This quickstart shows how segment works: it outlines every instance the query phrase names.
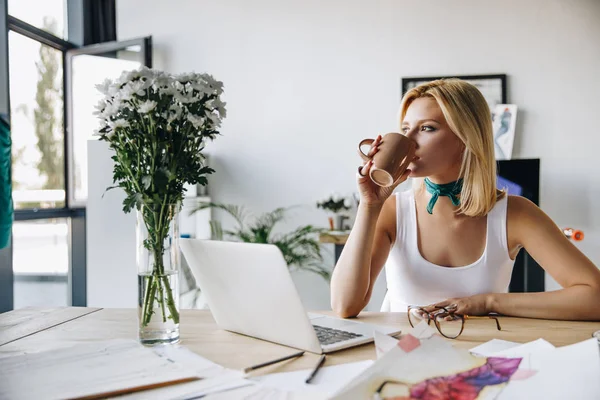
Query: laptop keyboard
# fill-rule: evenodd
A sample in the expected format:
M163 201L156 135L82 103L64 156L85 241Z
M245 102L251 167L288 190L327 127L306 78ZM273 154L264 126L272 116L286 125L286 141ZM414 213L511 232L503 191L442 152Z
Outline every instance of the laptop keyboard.
M329 345L340 342L364 336L364 335L354 333L336 329L313 325L320 343L323 345Z

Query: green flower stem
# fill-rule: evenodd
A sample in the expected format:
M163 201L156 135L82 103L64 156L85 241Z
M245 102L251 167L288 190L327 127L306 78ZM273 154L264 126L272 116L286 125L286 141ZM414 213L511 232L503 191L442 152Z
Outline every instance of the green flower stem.
M160 304L163 317L163 322L166 322L166 315L164 294L166 294L166 298L167 308L174 323L179 323L179 312L177 309L175 300L173 296L173 292L166 275L159 275L155 273L147 277L149 282L146 291L144 305L142 312L143 318L142 317L143 326L147 326L152 317L154 305L154 301L157 300ZM156 291L159 290L158 299L156 297Z
M152 317L154 306L154 301L158 302L161 309L163 322L167 321L167 312L165 308L165 300L169 314L174 323L179 323L179 314L173 294L173 291L168 278L165 274L165 270L163 262L164 248L164 243L168 235L168 231L170 219L167 210L167 199L166 195L161 205L157 219L156 214L150 207L146 207L147 213L144 217L144 221L152 243L151 247L154 259L154 263L151 274L148 279L147 291L145 295L144 306L142 311L143 317L143 325L146 326L150 321ZM158 289L158 297L156 292Z
M164 292L163 286L160 279L156 279L159 291L159 296L158 300L161 308L162 319L164 324L167 320L167 317L165 312L164 297ZM168 282L164 287L168 289Z
M167 289L166 291L167 297L167 305L174 323L178 324L179 322L179 312L177 309L173 296L171 288L168 284L168 280L166 276L162 275L164 276L162 278L164 282Z
M146 291L144 305L142 312L142 318L143 326L147 326L152 316L153 310L153 305L156 289L156 285L154 281L152 274L151 276L145 277L143 279L148 279L148 283L146 286Z

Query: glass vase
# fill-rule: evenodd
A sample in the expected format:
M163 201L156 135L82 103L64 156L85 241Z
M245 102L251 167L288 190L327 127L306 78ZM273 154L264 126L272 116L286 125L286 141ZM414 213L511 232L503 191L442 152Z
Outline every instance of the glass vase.
M156 345L177 343L180 339L179 326L180 319L179 304L179 276L180 262L179 237L179 204L151 204L142 206L137 212L136 236L137 248L138 290L138 308L139 338L141 343L145 345Z

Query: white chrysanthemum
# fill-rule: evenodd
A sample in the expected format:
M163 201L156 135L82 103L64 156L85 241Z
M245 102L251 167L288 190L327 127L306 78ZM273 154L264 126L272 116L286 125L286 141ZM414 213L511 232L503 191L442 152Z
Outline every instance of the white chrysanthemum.
M159 75L154 79L153 88L160 89L158 88L166 87L170 87L172 82L171 78L165 75Z
M122 100L130 100L134 94L140 96L144 96L146 93L144 89L144 84L141 80L139 81L131 82L127 84L122 88L120 92Z
M147 77L140 79L140 81L138 81L142 83L142 90L144 90L144 91L152 87L153 87L155 81L154 78L150 78Z
M219 128L221 125L221 120L218 115L207 110L205 114L207 119L211 122L211 125L215 128Z
M150 112L156 108L157 104L155 101L148 100L138 106L138 109L139 113L146 114Z
M108 119L115 116L119 111L120 106L120 102L118 101L114 101L111 103L107 103L103 111L97 115L101 118Z
M185 86L181 83L178 81L173 81L171 85L177 92L182 92L185 90Z
M177 91L174 95L175 99L180 102L184 104L194 103L197 99L192 92L184 93L186 92L181 92Z
M184 73L175 76L175 80L182 83L188 82L192 82L195 80L196 76L196 74L192 73Z
M205 121L205 119L192 114L188 114L187 117L188 121L196 128L199 129L204 125Z
M108 95L109 94L109 90L112 84L112 82L110 79L106 79L100 84L95 85L95 88L104 95Z
M169 84L166 86L159 85L158 87L155 83L152 88L154 91L158 93L160 97L169 96L174 96L177 92L177 91L173 86Z
M119 119L112 121L108 121L108 125L113 131L120 128L125 128L130 126L129 122L123 119Z
M141 70L137 69L139 70L125 71L120 75L120 76L117 81L120 85L133 81L142 76Z
M98 116L102 116L105 109L107 105L106 101L102 100L100 100L94 107L96 111L93 112L93 115Z
M220 81L215 80L210 74L202 74L202 77L205 81L217 94L218 95L222 94L223 90L223 83Z
M167 122L170 124L174 121L179 119L181 116L183 112L183 107L178 104L172 104L169 109L169 118L168 116Z
M196 80L191 83L191 88L205 94L212 94L213 91L207 83L202 80Z
M141 66L139 70L139 76L151 80L155 79L159 73L158 71L149 68L145 66Z
M226 103L221 101L219 98L215 98L210 100L206 103L206 107L215 109L216 110L221 118L225 118L226 116Z

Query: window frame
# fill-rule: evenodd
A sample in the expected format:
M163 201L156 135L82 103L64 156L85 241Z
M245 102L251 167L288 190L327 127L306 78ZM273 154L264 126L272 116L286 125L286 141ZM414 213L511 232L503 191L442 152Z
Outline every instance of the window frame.
M73 58L79 55L95 55L118 51L133 46L140 46L140 52L143 64L148 68L152 68L152 40L150 36L120 41L115 41L83 46L65 50L64 54L65 58L64 64L65 72L65 93L69 94L64 97L65 101L64 105L65 109L65 133L66 151L70 156L64 160L70 164L65 169L74 170L75 166L75 160L73 146L74 140L73 136L74 132L74 127L72 111L73 109L72 104L73 98L72 94ZM65 177L66 186L70 189L65 193L67 197L66 202L71 209L84 208L87 206L87 195L85 200L79 200L75 199L75 174L70 174Z
M69 221L68 243L69 253L67 303L72 306L86 306L87 302L86 249L86 211L85 206L73 206L70 202L71 197L70 176L70 147L67 123L67 109L70 94L67 90L67 81L66 58L67 51L79 48L76 44L58 37L8 14L7 0L0 0L0 42L0 49L4 54L6 62L0 66L2 80L0 86L6 86L6 114L10 119L10 89L8 35L11 30L28 38L53 48L61 52L63 80L63 142L64 182L65 198L63 207L48 208L14 209L14 221L46 220L48 219L65 218ZM12 241L7 248L0 250L0 294L0 312L8 311L14 309L14 283L20 279L15 279L13 271L13 248ZM38 277L30 275L27 279L42 282L47 280L44 275Z

